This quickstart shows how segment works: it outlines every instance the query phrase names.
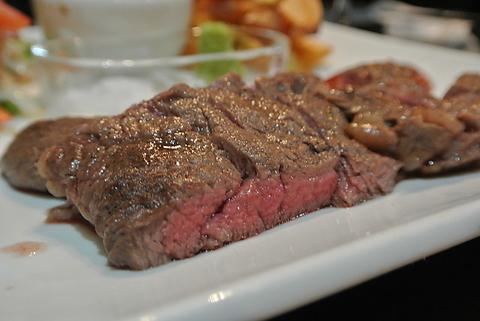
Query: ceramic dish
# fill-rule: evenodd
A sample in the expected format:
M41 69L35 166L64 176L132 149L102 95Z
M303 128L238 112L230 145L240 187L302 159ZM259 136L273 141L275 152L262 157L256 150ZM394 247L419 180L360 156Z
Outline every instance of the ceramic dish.
M99 240L92 232L77 225L46 225L46 211L61 201L24 193L11 189L4 180L0 180L0 247L23 241L44 242L46 250L29 257L19 257L6 253L0 255L0 319L12 321L29 320L50 321L63 320L142 321L165 320L253 320L266 318L297 307L480 235L480 171L430 179L414 179L401 182L391 194L349 209L326 208L275 228L260 235L190 259L179 261L141 272L115 270L108 266ZM336 47L326 67L318 71L328 75L352 64L382 59L393 59L417 65L431 76L439 94L464 70L480 71L480 56L403 41L327 24L322 29L322 39ZM3 150L12 137L5 134L0 137L0 149Z

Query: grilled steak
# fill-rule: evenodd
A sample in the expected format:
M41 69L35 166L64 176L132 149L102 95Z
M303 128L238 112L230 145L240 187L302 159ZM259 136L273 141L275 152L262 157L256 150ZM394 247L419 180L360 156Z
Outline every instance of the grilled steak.
M461 123L464 129L459 133L448 147L445 152L430 160L423 166L422 171L429 174L434 174L445 171L460 168L480 162L480 74L465 74L458 78L457 80L447 92L439 107Z
M441 107L441 103L432 97L429 92L429 85L425 78L411 68L403 66L393 66L389 64L374 64L351 69L334 77L327 82L331 86L339 86L330 90L323 90L321 95L339 107L350 121L345 129L349 136L373 150L400 160L403 164L403 170L407 172L425 172L425 166L438 157L446 153L455 140L464 130L464 125L446 109Z
M314 75L288 73L269 78L260 79L256 83L256 89L263 94L287 105L293 110L297 110L304 119L327 143L339 156L340 160L336 169L339 176L338 186L333 199L334 206L352 206L358 203L389 192L393 189L400 163L388 157L381 156L369 150L357 142L348 138L343 131L347 121L341 111L321 97L318 93L324 85L322 81Z
M82 128L75 137L47 150L39 161L40 174L48 180L48 188L56 196L66 196L95 227L97 232L103 239L110 263L115 266L142 269L176 259L189 257L203 250L210 249L257 234L280 223L328 204L337 184L336 166L338 158L321 137L309 128L298 115L287 107L266 99L260 100L251 89L242 88L228 80L211 88L195 89L180 85L115 117L101 119Z
M404 104L412 106L419 105L431 106L433 98L429 96L431 87L427 78L412 67L391 63L376 63L363 65L349 69L330 78L326 82L329 87L339 90L347 91L363 89L368 91L373 87L374 90L380 91L389 96L394 97Z
M457 80L447 92L442 101L441 108L454 116L465 125L465 130L468 132L473 132L480 131L480 74L468 74L460 76Z
M444 97L444 99L448 99L456 96L460 96L466 94L480 95L480 77L478 74L469 73L461 75L447 92Z
M18 188L43 192L47 192L45 185L45 180L39 176L36 167L36 162L43 151L47 148L65 140L66 137L72 135L78 126L88 121L83 118L62 118L55 120L44 120L33 123L26 128L19 134L15 138L8 148L1 161L2 172L11 185Z
M118 116L90 119L63 119L36 123L21 133L9 148L3 159L5 174L12 185L40 190L46 187L54 196L67 198L73 212L60 208L55 211L61 218L77 211L95 227L97 233L103 240L110 264L117 267L143 269L183 258L255 235L304 213L329 205L350 206L392 191L400 167L407 172L433 174L478 162L480 155L480 76L471 74L460 77L441 101L431 98L429 82L413 68L391 64L373 64L350 69L325 82L313 75L288 73L258 80L253 87L246 87L238 76L230 75L215 82L210 87L197 89L181 84L148 100L133 106Z

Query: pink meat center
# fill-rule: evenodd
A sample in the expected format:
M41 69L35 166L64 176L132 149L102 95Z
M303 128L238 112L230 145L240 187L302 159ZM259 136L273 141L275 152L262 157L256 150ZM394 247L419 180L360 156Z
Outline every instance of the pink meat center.
M214 190L201 197L189 200L178 209L169 215L167 224L164 229L162 242L167 255L178 259L192 256L202 250L218 248L225 244L247 238L291 219L303 213L309 212L322 207L329 203L337 184L337 175L333 169L316 175L282 175L265 179L248 179L244 181L235 195L225 200L225 190Z

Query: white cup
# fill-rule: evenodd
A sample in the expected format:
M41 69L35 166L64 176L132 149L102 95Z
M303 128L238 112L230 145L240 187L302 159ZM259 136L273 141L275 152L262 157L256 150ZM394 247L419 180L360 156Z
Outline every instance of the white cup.
M34 7L38 24L42 27L47 38L69 37L74 36L91 43L101 45L93 50L84 54L97 57L117 59L121 58L151 58L152 52L157 56L169 56L178 54L185 42L189 26L192 4L192 0L34 0ZM114 44L109 51L110 42Z

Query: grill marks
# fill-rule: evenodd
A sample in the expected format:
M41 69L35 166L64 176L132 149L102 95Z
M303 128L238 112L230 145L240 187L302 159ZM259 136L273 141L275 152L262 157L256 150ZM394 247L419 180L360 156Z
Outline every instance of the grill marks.
M336 169L339 176L338 186L333 198L333 204L337 206L351 206L365 200L390 192L394 185L397 172L400 167L399 163L390 158L381 156L370 151L361 145L347 137L343 131L348 122L340 110L323 99L319 93L324 91L324 84L316 76L304 74L281 74L272 78L261 79L256 82L256 87L261 93L287 105L294 111L298 111L306 123L320 135L331 149L339 155L340 159Z
M208 218L240 184L240 175L223 153L203 135L192 130L189 125L177 117L159 117L148 119L150 115L141 110L131 110L128 115L124 115L117 119L105 119L98 127L90 126L89 131L100 131L101 140L94 143L83 140L79 168L74 181L62 181L66 194L89 221L95 225L97 232L104 240L111 264L139 269L160 263L170 258L173 251L177 257L193 255L190 251L198 251L193 245L195 239L200 239L200 235L193 233L202 220ZM52 169L52 173L70 167L68 161ZM117 124L123 122L129 123L129 132L125 133L125 129ZM66 151L73 151L70 142L61 147ZM174 245L183 243L193 246L185 249ZM57 157L54 152L46 157L51 159ZM169 224L179 228L174 231L168 228ZM157 257L153 252L162 248ZM89 163L90 158L97 159L94 163ZM86 132L79 140L89 136Z
M301 214L327 205L336 186L336 154L328 150L324 141L303 122L302 118L287 108L272 101L260 100L251 90L232 86L224 88L218 84L212 88L194 89L184 86L177 86L151 100L134 106L119 116L101 119L82 129L75 138L51 148L41 157L40 174L49 180L49 187L58 195L64 195L75 204L83 216L95 226L97 232L103 239L110 263L115 266L140 269L191 256L203 250L215 248L256 234Z
M325 205L328 201L335 184L335 172L324 162L329 159L332 164L337 160L334 154L322 156L325 144L294 114L285 106L278 106L274 102L263 101L254 95L249 89L239 88L228 90L219 87L218 82L215 89L193 90L182 97L195 97L194 100L174 102L173 106L188 106L188 110L183 108L179 111L173 111L176 115L201 114L205 117L213 141L223 150L245 179L238 192L225 203L220 211L212 216L203 229L203 234L207 236L207 249L213 249L226 243L249 237L290 219L297 214ZM300 205L294 194L302 190L313 190L313 194L303 191ZM291 173L304 176L296 180ZM223 83L231 83L227 77ZM319 147L311 150L310 145Z
M477 101L479 87L473 75L459 80L440 103L429 96L428 81L408 68L386 64L369 66L344 73L327 83L342 89L333 91L316 76L303 74L282 74L271 78L258 80L253 88L247 88L237 76L224 77L208 88L194 89L184 85L178 85L150 100L137 104L118 116L91 120L75 129L76 136L55 141L41 156L38 162L38 171L41 177L46 178L49 191L56 196L66 196L95 228L103 240L110 264L133 269L142 269L183 258L255 235L297 216L327 205L350 206L391 191L395 183L401 160L406 171L436 172L475 162L479 158L480 140ZM353 126L369 125L380 133L377 138L371 132L354 131ZM425 149L426 142L434 137L442 146L430 143Z

